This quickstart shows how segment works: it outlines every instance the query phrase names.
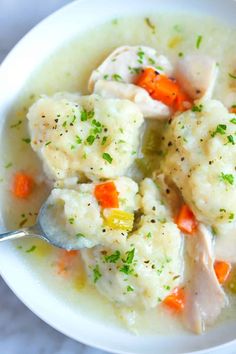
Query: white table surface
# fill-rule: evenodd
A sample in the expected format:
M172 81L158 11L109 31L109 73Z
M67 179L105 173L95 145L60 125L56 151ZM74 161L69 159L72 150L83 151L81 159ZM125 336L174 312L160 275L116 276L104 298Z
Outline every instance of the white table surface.
M88 347L68 338L50 327L33 314L26 306L21 303L0 277L0 354L105 354L105 352ZM42 19L54 11L70 1L66 0L0 0L0 63L9 51L23 35Z
M31 312L11 291L0 277L0 354L109 354L103 351L97 350L81 344L63 335L50 327ZM65 4L69 3L71 0L0 0L0 63L18 40L36 24L42 19ZM232 348L222 351L222 354L236 354L236 348Z

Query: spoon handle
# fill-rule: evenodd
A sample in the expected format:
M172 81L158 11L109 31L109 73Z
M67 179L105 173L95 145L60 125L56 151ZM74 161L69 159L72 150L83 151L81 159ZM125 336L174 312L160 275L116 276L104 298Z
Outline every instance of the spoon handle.
M33 227L25 228L13 231L11 231L0 234L0 241L11 240L23 238L31 236L38 237L36 236L40 237L39 233L38 235L38 230L34 225Z

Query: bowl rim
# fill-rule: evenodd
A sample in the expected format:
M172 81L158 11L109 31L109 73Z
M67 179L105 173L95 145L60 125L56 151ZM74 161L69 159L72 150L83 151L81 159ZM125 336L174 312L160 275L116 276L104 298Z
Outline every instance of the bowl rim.
M3 272L0 267L0 274L3 280L22 303L31 311L38 317L53 328L64 335L76 341L89 346L102 350L108 351L112 353L128 354L127 350L123 351L118 351L108 346L96 343L92 343L82 338L76 338L76 336L70 333L65 329L63 329L49 318L47 318L46 314L42 314L38 309L31 305L29 301L19 294L18 289L14 285L8 278L7 274ZM27 43L30 36L34 36L35 33L41 31L45 25L52 19L56 19L56 17L62 15L66 10L71 9L78 6L78 4L82 4L87 2L87 0L77 0L62 6L62 7L45 18L38 23L19 40L5 57L0 65L0 79L3 72L4 72L9 64L10 60L16 56L18 50L23 44ZM232 339L234 340L227 341L219 345L214 346L207 349L196 350L189 352L185 352L185 354L205 354L212 353L216 350L223 350L228 348L234 344L236 345L236 339ZM213 5L215 0L211 0ZM0 223L2 220L0 214ZM95 0L90 0L91 3ZM234 2L234 0L230 0L230 1Z

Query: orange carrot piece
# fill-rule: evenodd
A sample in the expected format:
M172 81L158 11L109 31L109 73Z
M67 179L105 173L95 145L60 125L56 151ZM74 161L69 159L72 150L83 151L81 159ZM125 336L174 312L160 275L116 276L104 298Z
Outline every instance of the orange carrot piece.
M160 75L154 69L150 68L146 68L146 69L142 71L137 80L136 85L137 85L145 89L151 95L154 91L155 89L157 76Z
M33 181L32 177L24 173L19 172L14 176L13 185L13 193L15 197L20 198L26 198L31 194L33 187Z
M173 312L177 313L181 312L184 308L185 304L185 292L183 288L175 288L172 294L168 295L163 301L163 304L173 311Z
M67 276L69 269L74 258L78 253L79 252L75 250L69 251L64 250L60 252L60 257L56 265L57 267L57 272L58 274L63 276Z
M174 80L169 79L167 76L163 75L158 75L156 80L156 84L155 89L151 95L153 99L158 100L167 105L174 108L174 105L179 93L179 88L177 84Z
M236 107L235 106L231 106L233 107L229 108L229 111L230 113L234 113L235 115L236 111Z
M229 262L223 261L215 261L214 265L214 269L218 280L220 284L223 284L227 279L229 275L231 268L231 264Z
M107 182L100 184L96 185L94 193L97 200L103 209L104 208L119 208L118 192L114 183L115 182Z
M182 205L180 211L175 220L177 225L182 232L192 235L195 231L197 227L197 221L194 215L187 205Z
M160 74L152 68L147 68L141 73L137 80L136 85L137 85L143 88L150 94L153 99L160 101L170 107L175 111L183 111L191 107L190 98L185 94L176 81L176 80L168 78L165 74Z
M175 102L174 107L175 112L183 112L191 108L192 106L192 104L190 99L183 91L179 91Z

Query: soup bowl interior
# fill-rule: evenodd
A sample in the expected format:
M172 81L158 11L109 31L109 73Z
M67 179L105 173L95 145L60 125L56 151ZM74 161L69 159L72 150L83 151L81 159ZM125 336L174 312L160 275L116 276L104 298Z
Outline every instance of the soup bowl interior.
M27 264L14 252L12 242L1 244L0 251L0 265L1 275L17 296L35 313L46 322L61 332L81 342L113 352L122 353L158 353L172 354L189 353L202 350L217 353L224 352L233 345L236 328L236 320L223 323L209 330L206 334L199 336L186 332L181 334L169 333L165 335L144 335L136 336L120 326L108 325L106 318L102 321L77 309L76 311L60 298L47 286L39 281ZM236 2L232 1L222 2L222 0L181 0L177 1L171 0L147 0L143 1L131 0L127 1L123 0L82 0L76 1L60 10L42 22L21 40L8 56L0 68L0 118L0 133L4 135L4 122L26 82L37 68L57 49L76 35L107 21L114 18L126 16L144 16L156 12L188 12L214 16L231 25L235 22ZM2 230L4 229L4 222L2 212L0 218ZM5 205L0 205L2 211Z

